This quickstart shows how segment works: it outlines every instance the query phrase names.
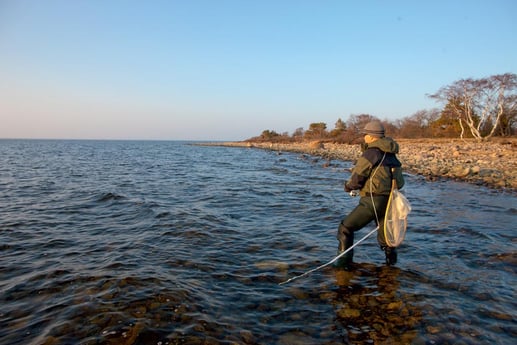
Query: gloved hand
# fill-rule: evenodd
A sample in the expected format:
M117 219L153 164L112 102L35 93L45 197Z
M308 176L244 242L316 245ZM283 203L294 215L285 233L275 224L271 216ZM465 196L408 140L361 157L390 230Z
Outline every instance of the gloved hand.
M351 197L355 197L359 195L359 191L357 190L351 190L349 193L349 194Z
M350 191L351 193L352 189L348 187L346 183L345 182L344 187L345 192L349 193Z

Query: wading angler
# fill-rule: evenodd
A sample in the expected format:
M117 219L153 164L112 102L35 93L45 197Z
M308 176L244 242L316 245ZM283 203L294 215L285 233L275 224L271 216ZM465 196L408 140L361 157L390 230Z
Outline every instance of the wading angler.
M362 153L352 171L350 179L344 185L344 190L352 196L360 195L359 204L339 224L337 236L338 242L338 254L348 251L336 261L335 266L347 269L353 269L353 249L350 249L354 242L354 234L372 221L375 221L378 227L377 234L377 240L381 248L385 253L386 265L394 265L397 261L397 252L395 246L389 246L386 240L384 221L393 186L397 189L403 188L404 182L402 174L401 164L396 155L399 151L399 145L391 138L385 136L385 129L380 121L372 121L365 126L363 131L364 137L364 143L362 147Z

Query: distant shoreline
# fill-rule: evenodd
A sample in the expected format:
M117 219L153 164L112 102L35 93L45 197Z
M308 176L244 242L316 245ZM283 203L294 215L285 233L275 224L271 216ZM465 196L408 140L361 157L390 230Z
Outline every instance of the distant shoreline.
M447 139L396 139L400 146L399 157L406 172L423 176L428 180L433 181L448 179L465 182L511 193L517 194L517 138L506 138L487 142L477 142L473 140ZM361 154L359 145L339 144L319 141L291 143L255 142L245 141L199 143L199 145L210 146L243 147L308 154L321 157L327 160L355 161Z

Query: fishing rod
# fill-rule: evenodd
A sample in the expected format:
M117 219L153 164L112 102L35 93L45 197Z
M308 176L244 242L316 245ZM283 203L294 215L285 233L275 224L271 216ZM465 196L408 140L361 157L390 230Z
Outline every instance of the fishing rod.
M279 283L279 285L283 285L302 277L307 276L307 275L320 269L330 265L336 261L366 239L379 229L379 225L376 228L372 230L366 235L349 248L338 255L330 261L326 263L308 271L300 275L290 278L283 282Z

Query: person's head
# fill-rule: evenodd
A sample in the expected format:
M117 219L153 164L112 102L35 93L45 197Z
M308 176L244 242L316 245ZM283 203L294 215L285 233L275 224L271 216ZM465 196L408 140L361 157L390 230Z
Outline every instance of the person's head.
M366 124L365 128L360 132L364 135L364 139L366 143L370 143L384 137L385 133L385 131L384 127L380 121L375 120Z

